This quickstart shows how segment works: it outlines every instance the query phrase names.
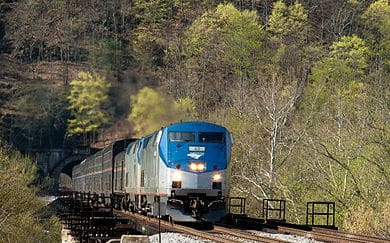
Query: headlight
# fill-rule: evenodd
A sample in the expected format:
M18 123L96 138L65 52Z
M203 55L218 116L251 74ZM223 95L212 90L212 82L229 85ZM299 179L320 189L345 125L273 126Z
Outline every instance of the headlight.
M191 163L190 166L190 170L195 171L197 170L197 164L195 163Z
M206 167L204 162L191 162L189 165L190 170L193 171L203 171L207 168Z
M201 171L205 169L205 165L201 163L202 164L198 164L197 167L198 170Z
M213 181L217 181L221 180L222 176L221 178L221 174L214 174L213 177Z

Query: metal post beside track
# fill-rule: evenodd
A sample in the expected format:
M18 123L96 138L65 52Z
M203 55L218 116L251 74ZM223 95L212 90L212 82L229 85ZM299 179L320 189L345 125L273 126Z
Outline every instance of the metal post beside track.
M266 220L272 219L270 220L276 220L285 221L285 206L286 202L285 200L275 199L263 199L263 211L262 209L263 218ZM275 214L271 214L270 216L270 212L276 212L276 216Z
M237 211L237 210L234 210L234 208L238 208L238 211L237 213L241 214L241 215L245 214L245 209L246 199L242 197L228 197L227 203L227 207L228 213L236 213L233 211Z
M325 227L323 226L330 227L335 227L335 202L308 202L307 204L306 221L306 225ZM310 217L311 220L309 220L309 215ZM315 220L317 217L317 221ZM330 225L330 221L331 219L331 223ZM326 221L325 219L326 216Z

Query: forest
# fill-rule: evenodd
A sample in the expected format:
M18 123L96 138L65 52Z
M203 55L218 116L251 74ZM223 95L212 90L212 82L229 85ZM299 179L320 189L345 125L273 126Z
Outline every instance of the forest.
M317 201L336 202L336 225L343 230L390 238L390 5L388 0L152 0L84 0L0 0L0 139L2 146L0 157L0 240L13 239L12 230L21 214L7 203L2 202L15 193L2 181L13 171L22 173L16 183L27 190L32 190L34 165L21 155L35 150L89 145L100 147L116 139L142 136L170 123L188 120L206 120L226 126L234 134L234 148L230 164L231 180L231 195L247 198L247 214L261 216L262 199L286 199L288 222L305 224L306 202ZM34 220L38 206L34 204L23 222ZM11 167L9 162L20 165L19 169ZM25 223L18 227L32 226Z

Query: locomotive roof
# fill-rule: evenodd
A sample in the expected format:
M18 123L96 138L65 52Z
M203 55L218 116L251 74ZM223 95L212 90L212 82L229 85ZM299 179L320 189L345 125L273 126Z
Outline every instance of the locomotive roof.
M172 124L165 127L166 128L169 130L173 129L177 129L180 128L180 130L184 130L194 128L193 126L196 125L197 128L205 129L209 128L225 130L227 129L222 126L214 123L213 123L202 121L189 121L185 122L181 122Z

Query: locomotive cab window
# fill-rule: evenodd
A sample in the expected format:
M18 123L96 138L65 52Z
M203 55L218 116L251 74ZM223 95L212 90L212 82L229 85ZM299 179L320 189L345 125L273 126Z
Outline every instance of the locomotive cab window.
M195 140L195 134L192 132L169 132L169 141L172 142L194 142Z
M212 132L199 132L199 142L204 143L223 143L224 141L224 133Z

